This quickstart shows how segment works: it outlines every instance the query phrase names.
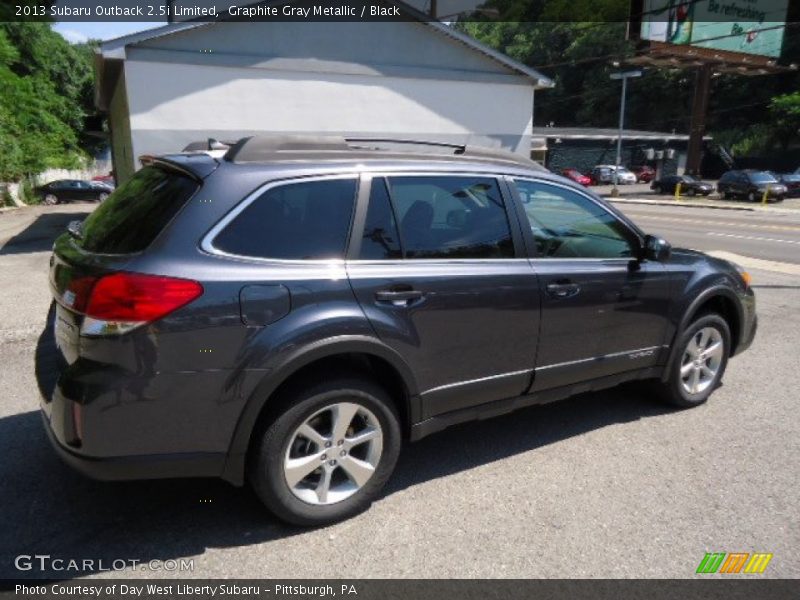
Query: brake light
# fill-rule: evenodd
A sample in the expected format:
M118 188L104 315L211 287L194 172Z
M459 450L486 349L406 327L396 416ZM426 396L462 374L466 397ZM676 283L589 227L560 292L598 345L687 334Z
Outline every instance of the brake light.
M169 277L121 272L98 278L88 295L83 312L86 316L80 332L86 335L100 335L124 333L134 328L157 320L185 305L202 295L203 291L202 285L195 281ZM78 310L76 302L73 306Z

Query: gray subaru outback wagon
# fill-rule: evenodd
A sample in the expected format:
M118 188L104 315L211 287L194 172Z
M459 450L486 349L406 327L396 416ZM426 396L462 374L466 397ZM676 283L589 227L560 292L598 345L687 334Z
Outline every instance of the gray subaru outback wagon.
M735 265L690 250L672 250L666 241L650 236L598 196L518 155L484 148L394 140L254 136L236 142L227 150L142 158L143 167L82 223L74 222L54 244L49 279L54 301L36 358L45 427L58 453L72 466L97 479L219 476L239 486L248 480L268 508L285 521L307 525L333 522L367 508L390 477L403 440L416 440L450 425L633 380L645 380L670 403L687 408L703 403L720 383L729 358L749 347L756 330L755 302L748 275Z

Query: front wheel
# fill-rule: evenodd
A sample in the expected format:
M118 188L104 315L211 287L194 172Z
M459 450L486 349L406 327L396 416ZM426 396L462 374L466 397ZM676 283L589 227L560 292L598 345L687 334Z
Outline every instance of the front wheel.
M757 197L755 193L751 191L750 191L747 196L748 201L752 202L756 202L757 201Z
M99 194L97 198L98 202L101 203L105 201L109 196L109 194L105 192L103 192Z
M277 399L286 409L259 431L248 467L248 478L260 499L276 516L290 523L306 526L324 525L350 517L368 508L385 484L395 467L401 444L401 435L399 419L393 403L384 390L369 380L354 376L315 384Z
M679 351L678 357L671 366L671 370L666 382L659 382L659 390L664 400L671 404L682 407L693 407L704 403L720 383L727 365L731 343L730 329L726 321L717 314L706 314L695 320L677 340Z
M58 197L53 194L46 194L43 199L45 205L55 205L59 203Z

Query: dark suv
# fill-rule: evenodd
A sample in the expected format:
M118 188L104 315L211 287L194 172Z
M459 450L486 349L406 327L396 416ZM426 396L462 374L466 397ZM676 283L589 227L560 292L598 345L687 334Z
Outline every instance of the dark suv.
M256 137L239 141L220 159L200 152L141 159L145 166L87 218L57 239L51 259L50 283L55 300L49 320L57 352L42 335L37 362L45 426L58 452L72 466L97 479L218 476L240 486L247 479L265 504L283 520L309 525L339 520L367 507L391 475L403 439L416 440L454 424L636 380L647 380L668 401L683 408L703 403L720 383L729 357L749 347L756 330L755 302L748 275L732 264L690 250L672 250L665 241L648 235L596 195L524 158L492 149L379 141Z
M723 174L717 185L717 190L725 199L738 198L746 199L751 202L761 201L766 193L768 200L779 202L783 200L787 192L787 187L781 183L769 172L752 170L741 170L739 171L729 171Z

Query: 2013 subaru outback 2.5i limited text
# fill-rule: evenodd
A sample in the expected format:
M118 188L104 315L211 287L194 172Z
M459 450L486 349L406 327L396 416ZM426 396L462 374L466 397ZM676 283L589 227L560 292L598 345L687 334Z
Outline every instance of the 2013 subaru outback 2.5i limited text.
M666 241L644 234L630 220L586 189L519 156L495 150L450 145L333 138L253 137L236 142L224 155L200 152L142 158L143 167L82 223L73 223L55 243L49 277L55 301L36 355L45 426L60 456L77 469L99 480L216 475L238 485L248 480L267 507L284 520L309 526L345 518L369 506L393 471L403 439L416 440L450 425L633 380L647 380L670 403L687 408L705 402L723 376L729 358L750 346L756 329L755 302L748 275L730 263L688 250L671 250Z

